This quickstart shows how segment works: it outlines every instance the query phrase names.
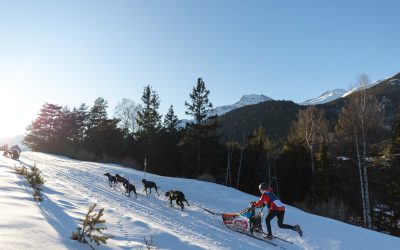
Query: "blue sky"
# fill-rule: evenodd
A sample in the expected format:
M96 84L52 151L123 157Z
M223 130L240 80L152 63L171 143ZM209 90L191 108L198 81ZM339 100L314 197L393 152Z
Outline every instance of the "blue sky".
M371 80L386 78L400 71L400 22L398 18L400 2L395 0L363 1L316 1L281 0L243 1L204 0L200 1L130 1L126 0L92 1L79 0L59 1L6 1L0 0L0 106L13 105L13 109L2 109L0 113L3 123L0 127L0 136L22 133L27 125L35 118L41 106L46 102L72 107L84 102L91 107L96 97L104 97L109 103L111 116L113 109L122 98L128 98L140 103L144 85L150 84L159 95L161 102L160 112L165 114L169 105L173 105L178 117L185 118L184 100L189 100L189 95L198 77L202 77L211 93L210 100L216 106L231 104L239 100L243 94L264 94L274 99L284 99L299 102L319 95L327 90L335 88L349 88L361 73L369 74Z

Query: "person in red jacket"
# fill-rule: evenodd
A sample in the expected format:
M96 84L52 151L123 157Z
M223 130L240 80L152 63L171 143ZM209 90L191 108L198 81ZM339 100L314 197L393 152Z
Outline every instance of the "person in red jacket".
M251 202L251 206L258 207L266 205L269 209L268 214L265 221L267 226L268 233L266 238L270 240L273 239L270 222L275 216L277 217L278 227L286 229L291 229L295 231L302 237L303 233L299 225L293 225L283 224L284 216L285 212L285 208L283 204L277 197L273 192L272 188L270 188L266 183L262 183L259 185L259 189L262 195L259 200L255 202Z

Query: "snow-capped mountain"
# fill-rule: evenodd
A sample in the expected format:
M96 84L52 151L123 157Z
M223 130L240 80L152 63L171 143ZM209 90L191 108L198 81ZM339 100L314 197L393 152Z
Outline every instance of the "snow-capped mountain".
M363 89L367 89L376 85L382 82L387 79L390 79L388 78L387 78L383 80L378 80L364 86L359 86L355 87L348 91L342 96L340 97L344 97L349 95L355 92Z
M335 89L326 92L319 96L320 97L310 99L305 101L301 103L298 104L302 105L313 105L326 103L332 101L341 97L345 94L347 93L347 91L343 89Z
M395 77L398 75L393 75L395 76L388 77L384 79L375 81L371 83L364 86L357 86L349 90L339 89L330 90L326 92L319 96L320 97L310 99L300 103L298 104L303 105L315 105L327 103L336 99L343 97L345 97L353 93L362 89L367 89L372 87L391 78L394 78L390 80L391 83L396 82L399 80Z
M244 106L256 104L266 101L273 100L273 99L269 97L264 95L250 94L248 95L243 95L239 101L235 103L230 105L220 106L213 109L209 114L209 116L219 115L217 116L219 116L224 114L230 111Z
M213 109L208 113L208 117L214 116L217 115L219 116L224 114L235 109L243 107L249 105L257 104L266 101L272 100L274 99L264 95L251 94L247 95L243 95L239 101L231 105L219 106ZM193 120L185 119L181 119L176 127L180 128L184 128L185 127L187 123L193 122Z

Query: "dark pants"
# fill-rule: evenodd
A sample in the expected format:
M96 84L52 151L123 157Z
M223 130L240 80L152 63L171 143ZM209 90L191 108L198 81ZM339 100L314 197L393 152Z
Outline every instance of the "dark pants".
M266 218L266 224L267 226L268 234L272 234L271 229L270 221L276 216L277 216L278 227L286 229L290 229L294 230L294 227L290 225L284 224L283 223L285 211L280 211L270 210Z

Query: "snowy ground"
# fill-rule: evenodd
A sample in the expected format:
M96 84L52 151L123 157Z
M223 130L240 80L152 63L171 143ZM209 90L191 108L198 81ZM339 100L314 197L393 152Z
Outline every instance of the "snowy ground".
M13 173L12 168L21 164L0 155L0 249L91 249L86 245L70 240L71 232L76 230L80 219L84 216L91 204L95 202L105 209L104 215L107 227L106 233L113 236L106 245L97 249L146 249L143 238L152 239L156 249L178 249L281 249L258 240L229 230L224 226L220 217L210 214L198 206L217 212L237 212L248 206L249 202L259 198L223 186L194 180L165 177L147 174L147 179L154 181L161 187L160 197L153 193L147 196L143 192L143 187L140 182L144 173L117 165L78 161L63 157L33 152L23 152L20 159L21 163L31 166L35 163L42 172L46 182L43 189L44 201L37 203L33 201L31 188L27 185L23 178ZM277 236L293 241L294 245L274 240L277 244L287 249L400 249L400 238L394 237L349 225L333 220L305 213L288 205L284 221L289 224L301 224L305 235L301 238L293 231L279 229L273 220L273 231ZM138 198L125 196L122 186L110 188L107 179L103 174L107 172L123 176L131 181L138 189ZM191 206L182 211L176 207L171 209L163 193L170 189L180 190L185 193Z

